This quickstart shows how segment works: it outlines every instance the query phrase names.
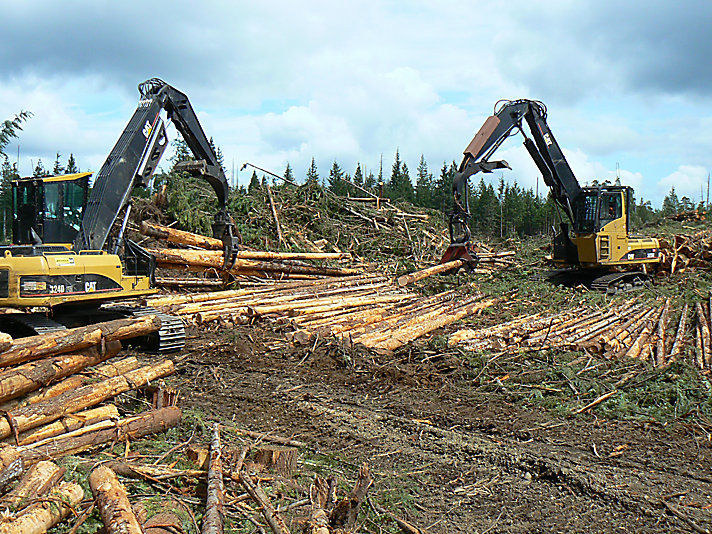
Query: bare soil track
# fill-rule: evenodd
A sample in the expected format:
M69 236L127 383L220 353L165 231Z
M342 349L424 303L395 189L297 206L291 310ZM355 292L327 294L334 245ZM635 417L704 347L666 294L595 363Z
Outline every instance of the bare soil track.
M712 530L712 445L709 435L683 425L601 420L589 413L573 418L557 418L549 412L514 405L505 393L484 392L473 386L471 370L457 358L432 352L405 351L389 357L355 351L345 354L333 344L297 347L278 342L283 337L266 329L240 327L225 333L198 332L177 362L185 404L201 408L245 428L296 437L317 450L355 465L368 460L377 479L372 494L391 511L431 533L703 532Z

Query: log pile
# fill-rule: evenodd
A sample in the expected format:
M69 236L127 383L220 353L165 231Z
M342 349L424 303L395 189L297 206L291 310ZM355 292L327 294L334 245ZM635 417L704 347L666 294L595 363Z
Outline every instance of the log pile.
M154 315L144 317L118 320L13 340L0 353L0 440L0 504L8 510L0 521L0 533L42 533L73 514L85 495L80 485L73 481L64 481L64 470L53 463L65 456L95 449L118 442L129 442L150 434L162 432L178 424L182 412L176 407L163 407L123 418L114 404L105 404L120 394L141 388L175 372L171 360L141 366L135 357L113 361L120 353L121 341L153 332L160 328L160 320Z
M358 344L378 350L391 351L427 334L495 304L497 299L486 299L481 296L464 296L453 291L446 291L430 297L424 297L400 289L386 276L370 274L333 279L286 282L253 288L186 295L154 297L146 300L147 305L178 316L197 324L219 323L224 324L244 324L259 320L287 322L297 330L291 336L296 341L306 341L316 334L323 338L333 336L352 345Z
M661 257L661 266L662 271L670 274L681 273L689 269L703 269L708 270L712 269L712 231L707 230L689 234L679 234L669 238L659 238Z
M674 324L670 321L671 313L670 300L648 304L631 302L603 309L587 308L577 308L554 314L540 314L524 315L503 324L481 329L463 329L452 334L449 339L449 345L463 345L471 351L492 350L516 353L521 351L528 352L546 349L586 350L605 358L634 358L648 362L657 367L667 366L682 355L688 318L687 306L683 308L678 322Z
M276 252L245 250L239 250L234 261L226 268L222 250L223 246L220 240L143 221L140 230L143 235L169 243L172 248L161 246L148 248L149 253L156 257L158 267L165 269L186 271L198 273L212 273L216 275L238 277L254 277L274 279L306 279L318 277L338 277L358 274L358 269L335 266L317 265L309 262L330 260L345 261L351 259L351 254L339 252ZM197 286L202 285L193 279L184 286ZM216 280L206 279L205 288ZM175 248L177 245L191 248Z
M668 219L676 221L683 222L703 221L706 219L707 211L695 209L681 212L668 216Z

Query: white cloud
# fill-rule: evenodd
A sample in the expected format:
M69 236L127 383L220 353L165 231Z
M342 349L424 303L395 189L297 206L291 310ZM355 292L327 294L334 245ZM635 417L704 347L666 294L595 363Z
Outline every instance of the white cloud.
M697 203L707 196L708 171L705 167L696 166L682 165L674 172L658 181L657 186L659 196L667 195L674 186L678 199L687 196L693 203Z

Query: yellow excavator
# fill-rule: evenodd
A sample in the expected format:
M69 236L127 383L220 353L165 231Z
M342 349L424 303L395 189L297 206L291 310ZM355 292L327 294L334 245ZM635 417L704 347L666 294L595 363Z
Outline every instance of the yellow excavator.
M453 180L454 208L450 218L451 243L443 257L442 263L462 258L471 266L477 262L468 224L470 216L467 188L469 178L479 172L490 173L497 169L511 168L506 161L490 161L491 157L507 138L518 132L524 137L524 146L540 171L556 205L565 213L569 223L562 221L554 237L552 260L566 270L558 273L573 279L586 282L594 289L612 292L620 288L628 289L646 279L647 269L661 262L658 240L629 232L633 193L631 186L605 185L590 187L581 187L547 124L547 110L542 102L531 100L499 101L495 108L495 114L487 118L464 152L464 158Z
M226 266L233 262L238 249L233 222L227 210L229 186L221 165L186 95L155 77L139 85L140 98L137 109L101 168L91 188L89 182L91 173L80 173L61 176L24 178L13 182L13 245L0 247L0 306L24 309L27 313L1 315L0 328L16 336L29 335L129 315L143 315L157 312L146 308L107 304L108 302L142 296L154 293L155 258L137 244L124 236L131 209L131 192L135 186L147 186L168 143L162 111L173 122L195 157L195 161L180 163L178 169L207 180L217 194L218 208L213 225L213 235L224 242ZM159 351L173 351L183 347L185 335L180 319L160 313L163 325L154 342Z

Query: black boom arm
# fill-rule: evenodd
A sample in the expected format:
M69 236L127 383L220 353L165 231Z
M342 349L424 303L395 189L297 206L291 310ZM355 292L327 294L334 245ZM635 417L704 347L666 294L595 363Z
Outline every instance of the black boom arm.
M140 98L138 107L97 175L82 223L74 244L76 250L103 250L115 220L128 203L133 186L147 185L167 145L167 138L160 112L165 109L169 120L172 120L196 159L183 165L181 169L207 180L216 193L219 207L214 219L213 232L215 237L223 240L227 259L235 253L237 246L234 236L234 224L227 210L229 185L214 150L211 146L186 95L159 79L153 78L139 85Z
M495 114L487 118L464 152L464 158L453 179L453 191L454 203L450 221L451 243L462 244L469 242L470 234L468 223L470 216L467 189L469 178L479 172L489 173L496 169L510 168L506 161L493 161L489 159L508 137L518 131L524 138L524 145L540 171L546 184L551 190L554 200L562 208L573 223L575 219L575 212L572 207L576 198L581 193L581 188L552 133L546 121L547 112L543 103L532 100L500 101ZM526 122L531 138L526 135L522 122Z

